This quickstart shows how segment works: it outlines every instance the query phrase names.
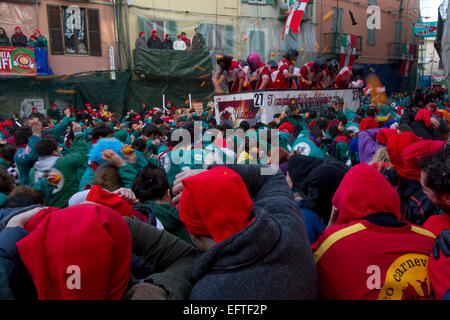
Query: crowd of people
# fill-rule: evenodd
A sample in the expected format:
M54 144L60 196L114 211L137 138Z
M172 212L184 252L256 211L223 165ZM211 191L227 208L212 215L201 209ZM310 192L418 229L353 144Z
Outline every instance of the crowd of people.
M138 38L136 39L135 46L137 48L145 49L168 50L177 50L181 51L192 50L203 50L206 42L202 34L200 33L199 28L195 28L195 34L192 39L192 41L188 38L185 31L178 35L176 40L172 40L170 37L170 34L165 34L163 41L160 38L157 30L153 30L151 37L150 36L146 42L144 32L140 32Z
M38 30L34 30L33 34L28 38L22 31L21 27L16 27L13 34L10 39L7 35L5 29L0 27L0 46L26 47L39 48L47 48L47 38Z
M450 104L446 91L439 89L421 89L410 93L392 93L382 104L369 93L363 97L359 110L350 110L340 101L334 101L323 114L307 108L286 107L268 123L242 121L235 127L216 123L213 107L201 113L168 104L163 110L142 104L139 111L130 110L121 119L105 105L65 108L62 115L54 103L44 116L35 108L28 117L20 119L15 115L0 124L0 299L201 299L255 299L388 299L417 300L450 298L450 150L449 143ZM288 65L295 55L289 52L277 78L285 86L299 75L290 72ZM223 56L218 67L228 71L241 68L233 60ZM254 55L248 58L251 70L265 69ZM300 71L305 86L320 85ZM190 139L174 138L178 129L184 129ZM262 174L261 169L273 167L277 169L271 174ZM313 63L306 67L314 73L319 71ZM264 87L264 70L260 81Z

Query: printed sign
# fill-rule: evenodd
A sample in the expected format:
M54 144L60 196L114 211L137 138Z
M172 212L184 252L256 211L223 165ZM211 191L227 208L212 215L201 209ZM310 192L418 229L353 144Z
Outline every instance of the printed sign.
M320 114L326 111L333 103L338 104L355 112L360 106L360 90L356 89L343 89L339 90L294 90L272 91L257 91L233 94L215 96L214 100L215 108L215 116L217 124L222 124L226 123L233 126L243 120L247 120L251 126L257 122L268 123L272 121L274 114L281 113L284 107L288 106L290 110L293 114L301 112L305 112L314 110Z
M438 27L437 26L437 22L422 22L418 23L413 23L413 33L414 37L436 37L437 35L437 31Z
M35 56L33 48L13 47L0 47L0 76L36 76L37 74Z

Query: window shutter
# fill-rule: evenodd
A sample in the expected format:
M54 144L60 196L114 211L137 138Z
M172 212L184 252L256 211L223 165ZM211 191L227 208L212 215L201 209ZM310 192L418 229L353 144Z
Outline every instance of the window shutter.
M61 22L61 13L60 6L56 5L47 5L48 17L48 21L50 37L50 47L52 55L64 55L63 34Z
M170 37L174 42L177 38L177 21L169 20L167 21L166 22L166 33L170 35ZM166 35L162 36L165 37L165 36Z
M234 27L229 25L228 25L226 26L225 27L225 52L229 54L231 54L233 53L234 41Z
M339 33L339 34L342 33L343 29L343 17L344 11L343 13L343 8L339 8L339 10L338 14L335 14L333 15L332 22L332 32ZM336 13L337 11L337 7L332 7L333 11Z
M201 23L198 25L199 31L203 36L205 40L206 46L208 46L208 31L207 24L203 23Z
M91 56L102 56L101 41L100 31L99 14L99 9L87 9L88 22L88 26L89 34L88 32L89 39L88 37L89 43L89 51Z

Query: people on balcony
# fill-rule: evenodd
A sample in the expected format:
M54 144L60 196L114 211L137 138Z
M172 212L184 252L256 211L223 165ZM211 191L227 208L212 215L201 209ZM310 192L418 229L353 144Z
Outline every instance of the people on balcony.
M170 38L170 36L171 35L167 34L166 33L165 38L162 44L162 49L172 50L174 49L173 46L173 42Z
M43 48L47 48L47 41L46 37L42 35L40 31L36 29L35 31L34 29L34 36L36 37L37 41L37 45L35 47Z
M10 46L10 41L6 33L5 29L0 27L0 46Z
M148 39L147 44L148 48L151 49L161 49L162 47L162 43L158 36L158 34L156 30L154 30L153 29L151 38Z
M137 48L146 49L148 48L147 43L145 40L145 36L144 32L139 32L139 35L137 39L136 38L135 47Z
M15 29L15 33L11 38L11 42L12 46L19 47L26 47L28 43L27 38L23 33L20 27L16 27Z

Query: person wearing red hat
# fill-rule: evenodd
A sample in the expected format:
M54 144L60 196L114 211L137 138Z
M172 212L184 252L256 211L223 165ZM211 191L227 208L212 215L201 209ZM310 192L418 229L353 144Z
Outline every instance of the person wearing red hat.
M171 38L170 39L170 34L165 34L165 37L162 44L162 49L171 50L173 50L173 42Z
M187 48L186 43L182 40L181 35L178 35L177 38L178 39L174 41L173 45L173 49L176 50L181 51L185 51Z
M417 113L413 121L410 125L411 129L416 135L425 139L429 139L438 140L442 138L439 133L439 121L432 117L432 112L427 108L421 108Z
M136 48L147 49L148 49L147 42L145 40L145 36L144 32L139 32L139 35L136 40L135 45Z
M310 300L316 298L316 273L302 216L282 173L278 172L272 175L263 175L261 171L264 167L256 165L231 165L227 167L219 166L206 170L194 170L180 174L174 187L174 203L178 202L180 219L186 227L194 243L203 253L194 265L193 276L195 283L188 298L195 300L264 300L281 299Z
M134 218L122 217L114 210L103 205L85 203L61 210L39 207L26 210L20 208L14 212L0 232L1 247L0 263L4 266L15 299L66 300L109 300L132 299L143 300L186 299L192 286L190 275L192 262L197 254L193 247L171 235L165 231L161 231ZM159 271L138 282L132 273L134 260L132 252ZM25 279L18 282L14 279Z
M15 29L15 33L11 38L11 45L17 47L26 47L28 43L27 38L23 33L21 28L20 27L16 27Z
M35 47L42 48L47 48L47 41L46 37L42 35L40 31L36 29L35 31L34 29L34 34L33 34L36 39L36 43Z
M185 42L187 49L190 49L191 45L191 41L188 37L187 39L187 36L185 32L182 32L181 35L181 39L184 43Z
M366 164L358 164L347 172L333 197L333 212L329 226L312 246L319 277L319 298L329 300L427 300L434 299L427 270L429 257L432 250L435 237L431 232L416 226L401 221L400 199L397 193L383 176L375 169Z
M420 182L420 171L417 162L421 157L434 153L441 149L444 145L444 141L422 140L411 132L403 132L393 136L388 140L387 149L390 161L393 167L388 170L381 169L381 172L396 190L400 196L401 202L401 220L418 225L423 225L429 217L438 213L438 207L430 201L424 192Z
M148 39L147 43L147 47L150 49L162 49L162 43L159 37L158 36L158 32L155 30L152 31L152 36Z
M47 114L50 118L55 124L59 122L61 119L61 115L58 109L57 110L57 105L54 103L53 102L50 106L50 108L47 113Z
M426 229L435 234L437 238L433 252L433 256L430 258L429 267L430 281L437 299L441 299L443 295L450 292L450 279L448 275L450 274L450 178L450 147L447 146L439 151L420 160L419 165L421 172L421 183L428 198L442 210L443 214L430 217L423 226Z

